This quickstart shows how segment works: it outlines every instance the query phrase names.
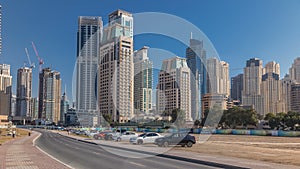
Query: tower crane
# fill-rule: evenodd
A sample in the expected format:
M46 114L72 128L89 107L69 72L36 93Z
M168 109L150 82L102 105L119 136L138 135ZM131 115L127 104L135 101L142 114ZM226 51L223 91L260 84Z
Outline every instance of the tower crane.
M38 59L39 63L39 72L43 71L42 70L42 66L44 63L42 59L41 57L40 59L40 57L35 46L34 42L32 42L32 46Z
M35 68L35 64L31 62L30 57L28 51L28 50L26 47L25 50L27 57L29 65L30 68L32 68L30 69Z

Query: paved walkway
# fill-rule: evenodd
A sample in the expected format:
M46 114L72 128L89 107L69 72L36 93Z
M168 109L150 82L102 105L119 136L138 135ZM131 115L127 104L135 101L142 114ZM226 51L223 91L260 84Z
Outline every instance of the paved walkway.
M40 134L36 132L32 132L32 135L27 137L17 138L8 142L5 143L0 146L0 169L55 169L68 169L68 167L53 159L39 150L38 148L33 145L33 140Z

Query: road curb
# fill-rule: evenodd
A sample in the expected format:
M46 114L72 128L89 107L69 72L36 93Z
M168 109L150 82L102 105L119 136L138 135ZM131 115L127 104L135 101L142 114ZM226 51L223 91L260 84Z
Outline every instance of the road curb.
M183 161L192 163L205 165L207 166L223 168L228 169L250 169L248 168L235 166L233 165L224 164L213 162L206 161L195 159L191 159L189 158L172 155L162 154L155 153L139 150L132 149L121 147L117 147L109 145L101 144L84 140L79 139L58 133L56 134L78 141L86 143L95 145L104 146L111 148L120 149L127 151L130 151L144 154L157 156L159 157L171 159Z

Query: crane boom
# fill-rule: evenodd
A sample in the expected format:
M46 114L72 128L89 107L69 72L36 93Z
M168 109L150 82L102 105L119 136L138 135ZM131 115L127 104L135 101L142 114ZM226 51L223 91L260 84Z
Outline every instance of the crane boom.
M35 45L33 41L32 43L32 46L38 59L39 63L39 70L41 73L42 69L42 64L44 64L43 60L41 59L39 55Z
M34 68L35 67L34 63L31 62L30 57L28 51L28 49L26 47L25 50L29 64L30 68Z

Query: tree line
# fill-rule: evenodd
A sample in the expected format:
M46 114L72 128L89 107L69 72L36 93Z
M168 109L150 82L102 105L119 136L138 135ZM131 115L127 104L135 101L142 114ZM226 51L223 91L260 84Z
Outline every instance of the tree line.
M265 115L265 117L259 114L253 109L244 109L236 106L227 110L222 110L218 107L214 107L208 110L204 110L203 118L201 121L197 120L194 123L195 126L206 127L211 127L225 129L233 129L242 128L247 129L256 128L259 126L259 122L261 122L261 127L266 129L283 130L300 130L300 113L290 111L286 113L283 112L279 113L269 113Z

